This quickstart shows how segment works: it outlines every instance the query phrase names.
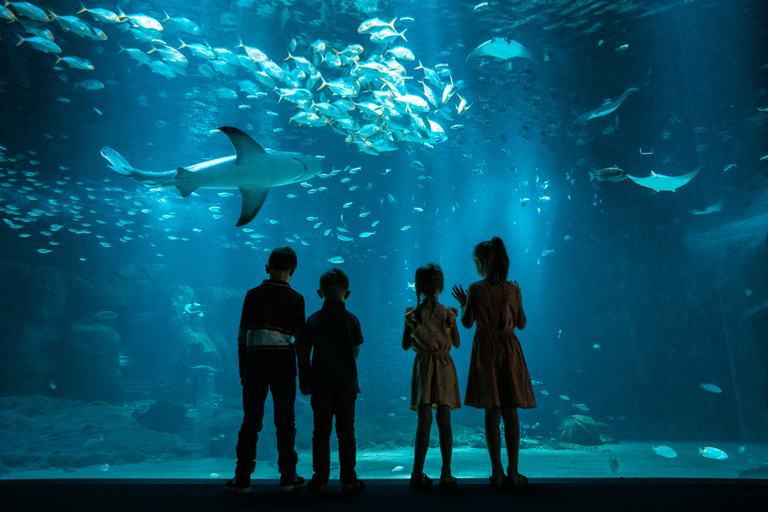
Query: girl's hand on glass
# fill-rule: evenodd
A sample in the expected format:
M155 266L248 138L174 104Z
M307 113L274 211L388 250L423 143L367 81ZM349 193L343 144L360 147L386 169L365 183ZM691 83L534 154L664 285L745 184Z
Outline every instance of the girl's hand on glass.
M467 301L467 295L462 286L460 285L454 285L452 289L452 293L453 297L457 300L462 307L464 307Z

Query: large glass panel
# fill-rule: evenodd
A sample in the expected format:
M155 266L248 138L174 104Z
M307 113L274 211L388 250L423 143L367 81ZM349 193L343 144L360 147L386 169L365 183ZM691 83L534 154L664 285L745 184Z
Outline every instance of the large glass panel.
M626 1L242 0L199 2L125 0L118 3L9 2L0 8L0 252L2 256L0 319L0 477L5 478L230 478L242 413L236 337L245 293L267 277L263 266L274 247L292 246L300 262L290 285L305 297L307 315L319 310L318 277L331 266L345 269L351 281L347 309L359 317L365 341L358 360L360 389L356 411L357 467L360 477L407 478L412 470L416 414L410 408L413 352L401 349L405 307L415 307L414 270L430 261L441 265L446 280L440 303L458 308L450 288L479 280L471 254L476 243L499 235L510 256L509 278L520 284L529 326L518 333L538 407L520 411L520 472L530 477L766 477L768 288L768 175L765 4L746 0ZM490 474L483 410L466 406L452 412L454 476L486 478ZM296 394L298 474L311 476L312 410L307 396ZM254 478L277 478L272 402L268 398ZM461 346L451 351L464 399L475 331L460 326ZM425 471L437 477L441 465L435 425ZM332 478L339 476L334 452Z

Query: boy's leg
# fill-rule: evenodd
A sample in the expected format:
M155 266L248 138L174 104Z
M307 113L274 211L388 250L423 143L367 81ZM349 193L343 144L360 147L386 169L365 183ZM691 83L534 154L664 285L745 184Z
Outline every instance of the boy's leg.
M333 402L331 396L326 394L311 394L311 401L314 420L314 427L312 443L313 463L313 468L314 474L312 478L312 485L317 486L323 486L327 484L330 472L330 436L332 431L333 413Z
M244 418L238 436L236 448L237 463L236 468L236 480L243 481L249 479L255 468L256 448L259 433L263 426L264 405L268 391L268 383L246 375L243 385L243 402Z
M314 418L314 430L312 433L312 469L315 473L312 476L312 485L320 486L328 484L328 478L331 473L331 431L333 427L333 401L330 395L318 393L312 395L311 403L312 405L312 415Z
M442 459L441 480L443 481L450 480L452 476L451 472L452 444L451 407L445 404L438 404L436 416L436 420L439 432L439 442Z
M354 428L356 393L343 393L334 397L334 413L336 417L336 430L339 447L340 473L340 480L342 485L354 484L358 481L355 469L356 463L356 449L355 430Z
M281 475L295 474L298 457L294 448L296 432L295 423L295 412L294 408L296 391L296 377L295 356L291 353L293 364L292 372L272 381L270 388L272 393L274 408L274 422L276 429L278 455L278 467Z

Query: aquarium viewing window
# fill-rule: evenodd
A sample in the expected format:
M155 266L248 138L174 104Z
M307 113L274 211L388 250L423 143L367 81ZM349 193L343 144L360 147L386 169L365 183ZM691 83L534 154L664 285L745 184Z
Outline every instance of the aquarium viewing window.
M0 5L0 276L0 477L4 479L230 479L234 474L238 433L243 417L237 336L245 294L265 280L268 255L276 247L291 247L299 260L289 285L304 297L306 317L320 309L319 278L330 267L345 270L351 284L346 308L359 319L364 342L360 347L355 425L359 477L409 479L413 465L417 414L410 408L414 350L402 350L405 309L417 305L415 269L432 262L445 274L440 304L459 308L451 288L481 280L472 258L475 244L499 236L510 259L508 279L520 286L528 326L517 330L537 407L519 411L519 446L519 471L530 478L768 478L768 411L766 407L768 352L768 175L765 10L759 1L499 1L482 3L390 0L179 2L152 0L100 4L36 0ZM463 406L451 411L454 477L486 479L491 473L483 410L464 404L476 330L459 325L460 346L451 350ZM297 391L294 405L299 475L311 478L313 415L310 398ZM279 478L272 398L268 398L252 479ZM437 476L441 465L437 425L433 425L424 472ZM338 445L332 436L331 479L339 479Z

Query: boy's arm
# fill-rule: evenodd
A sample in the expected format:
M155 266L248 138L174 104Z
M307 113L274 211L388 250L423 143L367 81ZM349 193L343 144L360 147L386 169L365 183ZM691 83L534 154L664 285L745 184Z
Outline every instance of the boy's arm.
M356 361L358 357L360 352L360 345L356 345L353 348L353 352L354 358Z
M312 345L309 326L305 326L304 330L294 334L295 340L295 344L297 355L298 368L299 386L301 393L305 395L309 394L308 370L309 370Z

